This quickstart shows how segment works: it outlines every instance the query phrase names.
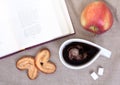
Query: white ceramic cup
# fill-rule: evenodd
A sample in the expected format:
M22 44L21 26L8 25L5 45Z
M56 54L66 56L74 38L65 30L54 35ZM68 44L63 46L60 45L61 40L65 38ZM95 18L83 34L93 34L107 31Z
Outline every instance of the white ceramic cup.
M90 65L101 55L103 55L105 57L110 58L111 54L112 53L108 50L98 45L86 40L80 39L70 39L66 41L60 46L59 53L60 61L67 67L71 69L82 69ZM66 62L63 57L63 50L65 46L73 42L80 42L93 46L98 48L99 50L99 52L92 58L94 59L92 59L86 63L82 65L76 66L71 65Z

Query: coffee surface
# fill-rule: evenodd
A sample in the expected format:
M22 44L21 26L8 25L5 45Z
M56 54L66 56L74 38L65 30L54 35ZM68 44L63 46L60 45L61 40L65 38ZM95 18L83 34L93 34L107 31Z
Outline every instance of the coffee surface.
M84 43L78 42L73 42L69 44L63 49L63 57L66 62L71 65L76 66L82 65L88 62L92 59L93 59L95 55L99 52L99 49L98 48Z

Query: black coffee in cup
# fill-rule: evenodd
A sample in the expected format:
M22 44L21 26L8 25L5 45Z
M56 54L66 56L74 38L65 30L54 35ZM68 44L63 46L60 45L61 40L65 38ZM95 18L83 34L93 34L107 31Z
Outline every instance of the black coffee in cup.
M63 51L62 55L63 53L63 58L65 61L66 62L71 65L76 66L82 65L85 64L94 58L95 56L99 51L99 49L98 48L84 43L80 42L74 42L70 43L64 47Z

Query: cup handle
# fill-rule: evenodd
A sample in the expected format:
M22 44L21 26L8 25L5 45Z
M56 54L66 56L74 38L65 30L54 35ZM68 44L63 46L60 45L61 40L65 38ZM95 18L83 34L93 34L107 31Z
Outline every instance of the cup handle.
M101 48L101 55L103 55L105 57L110 58L111 56L111 51L108 50L104 48Z

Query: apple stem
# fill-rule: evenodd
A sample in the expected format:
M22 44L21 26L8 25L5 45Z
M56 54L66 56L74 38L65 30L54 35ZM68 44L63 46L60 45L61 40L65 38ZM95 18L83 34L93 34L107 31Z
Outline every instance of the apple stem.
M96 27L94 26L93 25L94 31L95 32L96 31ZM95 36L98 34L94 33L94 37Z
M93 32L96 37L97 34L96 33L98 29L96 26L90 26L90 28Z

